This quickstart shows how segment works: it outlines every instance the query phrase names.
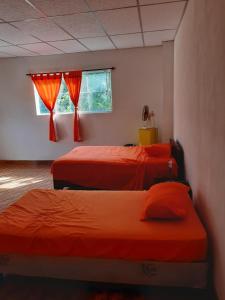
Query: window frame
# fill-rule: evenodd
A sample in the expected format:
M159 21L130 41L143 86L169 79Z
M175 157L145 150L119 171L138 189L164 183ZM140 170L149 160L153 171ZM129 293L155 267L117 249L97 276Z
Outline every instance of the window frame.
M78 110L80 115L85 114L108 114L113 112L112 89L112 70L110 69L103 69L105 70L94 71L96 70L90 71L85 71L82 73L95 73L108 72L110 75L110 83L111 101L111 109L107 111L84 111ZM34 84L33 83L35 102L36 116L49 116L50 114L50 112L41 113L40 110L40 101L42 101L40 98L40 97ZM57 115L65 115L74 114L74 111L66 112L59 112L54 110L54 114ZM55 108L57 105L57 103L58 97L56 101ZM81 94L87 94L89 93L85 92ZM62 83L61 83L60 88L61 90L62 84ZM64 81L63 77L62 76L62 81ZM72 103L71 99L70 100Z

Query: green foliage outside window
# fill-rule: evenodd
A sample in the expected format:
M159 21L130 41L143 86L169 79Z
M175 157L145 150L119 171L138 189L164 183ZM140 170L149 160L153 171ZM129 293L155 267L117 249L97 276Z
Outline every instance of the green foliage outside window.
M105 71L99 71L83 72L82 76L82 80L80 96L79 101L79 112L88 112L92 113L99 112L108 112L112 111L112 102L111 79L111 73L110 69ZM62 80L59 94L56 103L55 108L55 112L60 113L67 113L74 112L74 106L71 101L69 95L65 82ZM41 99L39 97L39 108L40 114L44 114L48 113L48 111Z

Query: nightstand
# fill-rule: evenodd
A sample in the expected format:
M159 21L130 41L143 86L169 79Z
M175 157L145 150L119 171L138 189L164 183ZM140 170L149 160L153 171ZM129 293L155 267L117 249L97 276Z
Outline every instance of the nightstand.
M148 145L157 143L158 139L158 129L154 127L150 128L149 128L141 127L143 128L139 128L139 145Z

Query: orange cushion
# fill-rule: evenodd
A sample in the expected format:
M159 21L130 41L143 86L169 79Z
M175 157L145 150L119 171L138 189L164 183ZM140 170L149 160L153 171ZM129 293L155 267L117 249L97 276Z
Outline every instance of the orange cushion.
M146 220L150 218L167 219L182 219L186 217L188 209L188 202L192 200L189 198L188 192L190 188L183 184L176 182L166 182L164 183L160 183L152 186L147 192L147 196L145 202L144 209L142 215L141 220Z
M170 157L171 155L171 145L169 144L152 144L154 145L147 146L146 145L145 150L150 156L159 157Z

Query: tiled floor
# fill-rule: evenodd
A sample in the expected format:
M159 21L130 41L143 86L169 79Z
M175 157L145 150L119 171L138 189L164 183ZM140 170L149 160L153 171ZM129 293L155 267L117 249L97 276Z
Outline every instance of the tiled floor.
M50 163L42 163L38 164L34 163L22 163L0 162L0 211L15 201L26 192L31 189L38 188L42 188L51 189L53 186L52 181L52 177L50 171Z

